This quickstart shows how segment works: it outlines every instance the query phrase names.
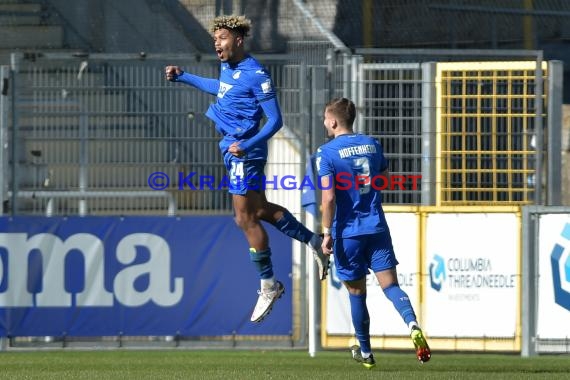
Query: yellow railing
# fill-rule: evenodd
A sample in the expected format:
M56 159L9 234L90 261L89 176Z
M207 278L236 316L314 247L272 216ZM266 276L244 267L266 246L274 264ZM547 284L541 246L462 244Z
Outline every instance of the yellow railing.
M535 153L533 143L536 100L535 91L535 61L513 62L462 62L437 64L436 85L437 154L436 167L436 205L481 205L526 204L533 202L534 184L534 161ZM543 63L543 76L547 77L547 63ZM542 95L544 104L546 103L546 95Z

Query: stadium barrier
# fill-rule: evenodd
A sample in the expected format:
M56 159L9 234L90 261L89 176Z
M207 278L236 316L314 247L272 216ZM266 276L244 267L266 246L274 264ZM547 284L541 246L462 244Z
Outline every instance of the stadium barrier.
M403 51L380 49L384 61L375 56L376 49L363 49L357 54L328 54L318 63L313 55L309 63L305 62L303 52L312 45L303 45L294 55L270 55L257 57L267 65L275 81L287 133L278 137L300 142L291 144L302 158L326 139L321 121L322 107L333 96L352 96L359 108L356 130L378 137L384 147L394 175L423 177L419 187L384 191L387 204L457 205L558 204L560 197L560 160L555 159L560 144L561 96L562 63L555 61L543 62L538 52L442 51ZM93 191L100 194L107 191L143 192L148 190L147 177L158 170L172 176L183 171L221 178L225 172L217 148L218 135L204 114L212 98L187 86L165 82L162 73L164 65L174 63L191 67L197 75L217 77L218 63L214 57L137 55L133 54L94 54L83 56L64 53L13 54L13 66L1 68L4 82L14 84L3 89L0 105L0 142L11 149L3 149L0 201L14 214L45 214L46 208L55 207L52 214L160 214L166 205L162 197L92 197L88 200L55 202L45 197L22 198L17 192L62 191ZM177 192L177 182L172 181L166 191L172 191L179 213L231 213L231 206L224 189L202 192ZM423 54L435 61L419 63L405 53ZM485 57L486 61L465 60L474 57ZM384 62L393 57L399 57L400 62ZM329 51L319 45L319 52ZM536 61L528 60L534 53Z
M247 242L230 216L174 217L138 216L126 217L23 217L0 217L0 335L16 346L21 337L49 338L50 343L67 345L82 338L120 337L123 342L130 341L124 337L161 337L179 345L183 342L225 342L235 345L253 341L262 342L269 337L290 346L293 340L292 281L292 248L290 239L272 228L267 230L273 243L273 259L276 275L288 290L274 310L272 317L261 324L253 324L248 320L257 298L258 279L249 259Z
M328 55L304 60L312 45L304 43L294 55L259 56L273 74L286 125L272 140L267 174L303 176L307 169L308 156L325 139L321 117L323 106L332 96L353 96L359 107L358 131L377 136L386 148L392 172L400 176L422 176L421 188L385 191L385 203L395 205L407 204L415 211L419 204L434 206L503 205L508 208L533 203L555 204L560 192L556 140L560 121L561 63L554 61L541 63L542 55L533 51L507 53L494 51L365 50L352 55L318 47ZM155 197L143 197L149 193L149 176L159 171L174 179L178 173L194 172L221 179L225 172L217 150L218 137L204 113L212 98L187 87L165 82L162 74L164 65L175 63L190 67L198 74L216 78L219 63L212 57L92 54L44 53L14 54L12 66L0 68L4 85L0 99L0 145L5 147L0 156L2 213L14 216L35 215L83 215L87 216L150 215L168 215L230 215L231 207L226 190L178 191L179 182L174 180ZM320 311L306 300L315 286L309 282L312 261L305 262L305 247L294 242L292 255L293 305L292 334L284 341L295 346L304 346L308 320ZM316 229L316 218L301 208L301 197L309 199L304 205L315 205L319 196L284 190L268 191L268 198L289 208L300 219ZM499 345L506 349L520 349L520 331ZM544 183L547 196L536 197L535 189ZM426 257L421 257L419 273L426 277ZM120 336L109 338L115 344L128 342ZM241 340L231 336L224 338L222 345ZM412 271L401 280L413 285ZM487 60L483 66L473 61L473 57ZM417 302L426 298L423 287ZM479 340L474 346L486 348ZM446 271L439 269L437 279Z
M570 207L563 207L525 206L523 210L523 218L522 233L524 237L522 255L523 284L522 305L522 326L523 335L521 355L526 356L531 356L543 353L570 353L570 333L567 327L570 316Z
M524 355L549 352L569 352L570 335L564 327L570 316L569 266L570 238L570 207L506 206L500 207L410 207L387 206L386 211L398 260L398 277L402 288L408 293L433 350L519 352ZM407 328L384 295L374 277L369 274L367 282L373 347L388 349L412 349ZM322 343L326 348L344 348L356 343L351 322L348 294L333 273L323 291Z
M274 259L278 276L291 291L279 302L271 316L261 324L248 323L257 281L246 255L237 254L248 250L240 232L228 216L174 217L24 217L1 217L0 250L1 273L0 290L0 332L4 348L34 346L76 347L88 345L123 347L151 346L180 347L300 347L302 342L305 295L297 288L299 271L291 256L291 241L273 229L267 229L274 244ZM570 315L568 268L570 253L570 207L452 207L386 206L386 212L399 262L399 283L408 292L433 350L519 352L525 356L543 353L568 352L570 337L564 326ZM335 275L333 262L331 274L322 290L322 347L327 348L345 348L355 343L346 293ZM376 349L411 349L411 343L405 326L372 277L368 279L372 342Z

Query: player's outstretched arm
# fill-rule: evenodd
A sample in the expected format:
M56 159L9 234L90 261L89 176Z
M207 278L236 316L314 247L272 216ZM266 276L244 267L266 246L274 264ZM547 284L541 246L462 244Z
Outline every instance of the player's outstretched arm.
M181 82L192 86L212 95L217 95L219 89L220 83L218 79L205 78L185 72L178 66L168 65L165 69L166 80L174 82Z
M171 81L176 81L177 77L182 74L183 71L178 66L170 65L165 67L165 72L166 80Z

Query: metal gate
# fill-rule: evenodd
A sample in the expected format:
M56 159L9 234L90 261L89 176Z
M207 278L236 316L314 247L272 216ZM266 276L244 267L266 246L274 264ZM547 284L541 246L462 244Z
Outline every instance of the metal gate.
M359 49L351 60L351 91L359 110L357 121L357 131L375 136L380 140L390 161L390 172L411 179L421 177L421 181L406 181L405 186L395 186L384 191L384 202L392 204L454 205L560 204L560 151L562 80L561 61L542 62L542 52L527 51L445 50ZM533 56L535 61L521 60Z
M60 54L33 56L14 54L12 72L12 114L3 129L8 131L4 145L9 147L4 163L10 162L9 172L16 174L5 177L4 201L8 208L3 211L18 214L110 214L187 213L231 213L231 204L226 189L207 186L199 182L202 177L224 178L225 172L218 148L219 137L205 113L212 100L211 96L184 85L164 81L163 69L166 64L177 64L198 75L218 78L219 62L213 59L197 60L194 56L146 57L118 55L92 55L86 58ZM260 59L272 74L277 87L287 133L281 133L276 138L302 141L307 137L307 93L310 89L306 67L284 56L267 56ZM156 184L164 184L163 188L149 185L154 180ZM301 160L292 163L302 165L305 158Z
M305 171L305 156L326 141L321 121L322 107L333 96L353 97L358 108L357 131L377 136L384 146L393 173L409 180L384 192L385 203L424 205L558 204L560 197L560 160L555 159L560 146L561 84L562 71L559 61L537 66L535 61L511 61L462 62L385 62L373 59L367 50L355 55L328 50L327 59L307 64L302 56L258 56L271 72L278 91L285 127L275 138L289 140L290 154L270 166L295 165ZM162 74L163 66L173 63L188 67L191 72L207 77L218 77L218 60L185 56L161 57L130 55L103 55L75 56L67 54L14 54L12 70L3 69L3 76L11 75L10 104L2 97L3 167L5 171L2 196L5 214L74 214L231 213L231 207L226 189L210 188L205 191L183 191L186 182L199 181L200 175L186 178L193 173L220 179L225 173L217 146L218 135L204 113L212 99L207 95L186 86L165 82ZM166 184L162 190L151 189L148 182L155 175L163 175L158 181ZM404 60L405 53L388 51ZM192 182L197 190L202 185Z

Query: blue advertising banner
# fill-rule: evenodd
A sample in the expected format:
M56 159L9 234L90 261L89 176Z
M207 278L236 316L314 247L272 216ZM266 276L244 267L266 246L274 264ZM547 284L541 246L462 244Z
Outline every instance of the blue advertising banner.
M292 330L291 272L292 268L292 241L272 226L265 225L269 234L276 277L285 285L286 293L275 305L273 312L260 324L251 323L249 319L257 298L259 279L249 259L247 241L230 216L197 216L193 217L30 217L0 218L0 336L127 336L148 335L211 336L236 335L290 335Z

